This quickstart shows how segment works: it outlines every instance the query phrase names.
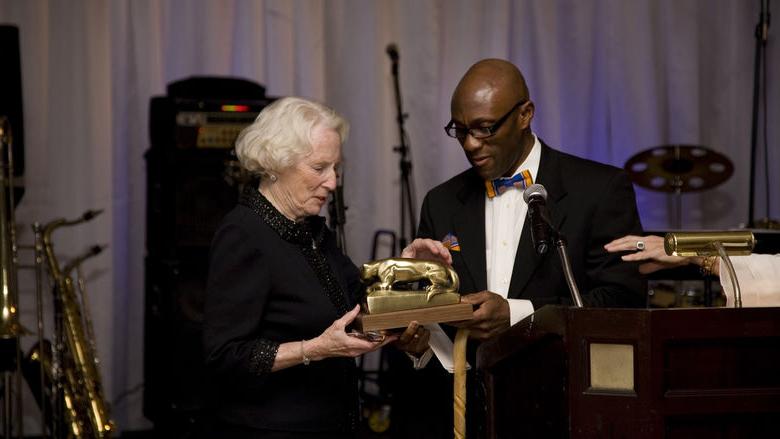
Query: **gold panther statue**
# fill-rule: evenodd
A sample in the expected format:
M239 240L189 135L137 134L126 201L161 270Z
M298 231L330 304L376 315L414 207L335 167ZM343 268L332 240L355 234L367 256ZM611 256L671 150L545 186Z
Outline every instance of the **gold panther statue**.
M459 279L457 273L450 267L440 263L426 260L406 258L389 258L370 262L362 265L361 278L364 283L370 283L367 289L367 305L369 313L378 313L459 303ZM413 282L427 279L431 283L423 291L393 290L393 286L401 282Z

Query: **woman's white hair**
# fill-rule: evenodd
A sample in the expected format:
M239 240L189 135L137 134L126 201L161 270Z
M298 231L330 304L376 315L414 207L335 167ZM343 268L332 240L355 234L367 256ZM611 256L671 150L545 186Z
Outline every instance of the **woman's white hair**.
M238 159L244 168L254 174L264 176L277 173L295 164L312 151L311 136L315 127L320 126L334 130L339 134L341 143L345 142L348 135L349 125L346 120L332 109L322 104L295 97L286 97L277 100L263 109L254 122L241 132L236 141L235 148Z

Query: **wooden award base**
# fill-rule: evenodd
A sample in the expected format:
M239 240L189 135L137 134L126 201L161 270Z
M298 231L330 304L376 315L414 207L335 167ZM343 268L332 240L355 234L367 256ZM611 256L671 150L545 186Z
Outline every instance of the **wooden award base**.
M408 310L390 312L377 314L365 314L361 313L356 319L354 325L356 330L365 333L387 329L404 328L408 326L411 321L416 321L420 324L438 323L459 321L472 319L473 313L473 308L471 304L463 303L446 305Z

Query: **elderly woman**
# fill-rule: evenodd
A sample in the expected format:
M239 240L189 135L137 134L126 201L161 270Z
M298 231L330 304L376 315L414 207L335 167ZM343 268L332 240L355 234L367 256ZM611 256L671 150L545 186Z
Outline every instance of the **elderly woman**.
M243 193L237 206L226 216L213 238L205 310L204 339L207 366L215 378L217 423L215 437L245 438L266 437L353 437L358 423L358 396L355 357L394 341L405 351L420 354L427 349L428 332L414 322L400 335L393 335L378 343L350 335L347 328L358 314L362 292L357 267L335 246L335 239L318 214L336 185L341 146L348 133L348 123L330 108L299 98L283 98L264 108L254 123L244 130L236 141L236 152L243 167L261 177L259 188L251 187ZM408 256L449 257L440 243L416 242L417 252Z

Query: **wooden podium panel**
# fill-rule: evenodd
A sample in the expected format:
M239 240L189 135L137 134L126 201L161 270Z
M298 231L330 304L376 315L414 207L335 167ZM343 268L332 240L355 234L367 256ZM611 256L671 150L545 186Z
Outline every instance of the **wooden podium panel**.
M478 352L478 367L485 384L488 415L488 435L493 438L566 438L698 438L780 437L780 383L780 308L621 309L569 308L547 306L481 346Z

